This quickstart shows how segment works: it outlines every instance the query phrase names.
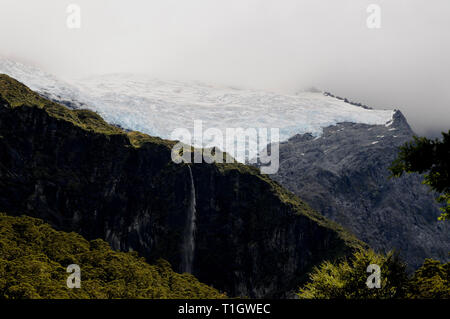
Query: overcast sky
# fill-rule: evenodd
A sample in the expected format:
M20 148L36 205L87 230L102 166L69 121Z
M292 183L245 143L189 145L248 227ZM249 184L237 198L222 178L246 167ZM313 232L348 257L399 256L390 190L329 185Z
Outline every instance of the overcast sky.
M37 66L62 78L81 77L93 74L120 72L134 72L149 73L155 77L179 80L191 80L285 92L291 92L313 86L366 104L375 108L401 109L418 134L436 135L438 131L450 129L450 0L444 0L172 0L38 0L0 0L0 55ZM66 24L67 17L66 8L73 2L81 7L81 29L69 29ZM368 15L366 8L372 3L381 6L381 29L368 29L366 22Z

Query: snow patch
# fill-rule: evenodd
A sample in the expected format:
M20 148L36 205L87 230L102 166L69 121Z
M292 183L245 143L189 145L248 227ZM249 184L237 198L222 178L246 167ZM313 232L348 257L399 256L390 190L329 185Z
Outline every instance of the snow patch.
M203 120L203 129L217 128L224 132L226 128L280 128L280 143L297 134L311 133L315 138L320 138L323 133L323 128L345 122L388 126L393 123L394 110L375 110L358 107L318 92L302 92L295 95L287 95L270 92L209 85L196 82L163 81L140 75L118 74L92 77L66 82L35 68L0 58L0 73L5 73L22 82L33 90L57 100L66 100L85 104L86 107L99 113L107 122L119 125L126 129L134 130L168 139L175 128L187 128L193 136L194 120Z

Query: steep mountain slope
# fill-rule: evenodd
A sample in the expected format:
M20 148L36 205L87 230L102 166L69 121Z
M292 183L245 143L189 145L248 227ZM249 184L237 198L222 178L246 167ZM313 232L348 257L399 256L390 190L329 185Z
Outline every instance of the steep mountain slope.
M181 82L156 80L143 75L121 74L94 76L84 79L70 81L70 85L44 72L19 63L0 59L0 73L5 73L17 79L44 96L68 106L77 106L80 102L88 108L97 112L108 122L130 130L135 130L169 140L173 131L178 128L187 128L193 136L194 121L201 120L204 129L215 128L225 132L226 128L279 128L281 142L297 134L311 133L315 136L321 136L323 128L341 122L347 122L383 125L391 121L394 112L390 110L373 110L361 108L329 95L325 95L319 92L300 92L295 95L273 93L269 92L210 85L194 82ZM183 140L183 142L200 147L208 145L222 147L214 141L205 137L203 141ZM246 159L237 157L242 162Z
M362 244L336 224L327 220L267 177L259 174L258 169L239 164L216 164L177 165L171 161L171 142L136 132L126 132L108 124L97 114L84 110L72 110L45 99L5 74L0 77L0 210L13 214L26 213L43 219L59 229L75 231L89 239L102 238L109 242L113 248L125 251L136 250L150 260L164 258L180 271L187 244L195 234L190 269L199 280L227 292L232 296L243 295L254 297L277 297L284 296L306 279L305 275L312 267L325 259L333 259L347 255ZM195 231L185 231L191 227L191 214L195 214Z
M440 213L434 200L434 196L425 185L421 185L422 177L418 175L407 175L397 179L389 179L390 174L388 168L397 155L399 146L412 139L413 133L402 114L397 112L391 125L370 125L350 123L342 123L324 129L324 134L318 139L309 134L299 135L280 145L280 168L277 174L271 177L306 201L313 208L352 231L361 239L375 249L384 250L398 249L411 268L418 268L423 262L424 258L431 257L444 261L449 261L450 241L449 224L437 221L437 217Z
M89 242L78 234L56 231L41 220L25 216L19 217L8 216L0 213L0 299L9 299L30 298L34 299L91 298L99 299L114 298L224 298L225 296L214 289L198 282L192 275L175 273L167 262L160 259L156 265L149 265L134 252L126 253L113 251L105 241L98 239ZM81 288L68 289L66 282L69 275L65 269L72 264L80 266Z
M220 128L224 132L226 127L280 127L281 140L292 140L281 145L282 169L274 178L324 214L346 225L377 248L383 249L400 248L404 250L403 254L411 265L419 266L426 255L445 261L450 239L445 234L445 227L433 219L437 208L432 194L421 184L419 176L405 176L398 180L386 180L388 173L386 169L397 152L397 147L410 138L413 133L400 113L395 113L397 128L392 125L394 111L369 110L366 106L349 102L327 93L309 92L300 92L295 96L193 83L158 81L144 76L120 74L93 77L68 84L44 72L19 63L0 59L0 71L15 76L38 91L42 95L71 107L86 106L102 115L107 121L128 129L133 129L157 136L167 138L175 128L181 127L193 130L194 120L203 120L203 129L210 127ZM334 195L334 179L349 179L348 185L344 183L339 187L344 194ZM385 212L380 215L368 215L372 221L368 225L363 216L373 210ZM374 194L379 194L367 203L365 198ZM354 207L347 212L347 205ZM390 214L391 209L398 214ZM414 237L415 232L421 236Z

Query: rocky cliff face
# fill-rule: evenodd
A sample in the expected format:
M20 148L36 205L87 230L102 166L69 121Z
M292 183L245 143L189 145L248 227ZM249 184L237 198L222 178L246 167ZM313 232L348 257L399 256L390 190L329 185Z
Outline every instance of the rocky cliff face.
M424 259L432 257L444 261L448 261L450 248L449 224L437 221L439 213L438 206L434 200L435 194L431 193L426 186L421 184L422 177L418 175L406 175L398 179L389 179L390 174L388 168L396 156L399 146L412 139L413 133L402 114L398 110L391 125L371 125L348 123L343 123L326 128L320 138L315 138L309 134L299 135L280 145L280 168L277 175L270 176L304 200L315 209L350 230L373 248L384 251L397 249L413 269L421 265Z
M82 110L71 110L44 99L8 76L0 75L0 210L13 214L27 214L44 219L60 230L75 231L90 239L99 238L107 240L114 248L125 251L136 250L151 261L157 258L165 258L177 269L181 269L184 254L186 227L192 220L192 202L195 195L195 241L191 271L200 280L234 296L265 297L282 297L300 284L311 267L326 259L334 259L347 254L362 244L338 226L313 211L295 196L253 168L238 164L211 165L207 164L179 165L171 161L171 142L134 132L125 132L104 122L97 114Z

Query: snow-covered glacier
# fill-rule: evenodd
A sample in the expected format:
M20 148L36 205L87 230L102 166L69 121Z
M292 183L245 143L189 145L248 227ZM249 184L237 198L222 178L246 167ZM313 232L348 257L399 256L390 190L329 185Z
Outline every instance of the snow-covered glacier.
M37 92L46 98L66 104L74 108L87 108L88 99L74 86L50 74L32 66L27 65L3 58L0 55L0 74L6 74L25 84L32 90Z
M15 78L46 97L96 111L107 121L127 129L140 131L155 136L168 139L176 128L187 128L193 135L194 121L202 121L203 129L216 128L224 132L228 128L279 128L281 142L297 134L309 133L320 137L323 128L342 122L348 122L378 125L388 124L392 121L394 110L375 110L359 107L319 92L300 92L296 94L282 94L271 92L212 85L194 82L161 81L144 75L128 74L115 74L98 76L68 81L60 81L55 77L35 68L5 59L0 59L0 73L5 73Z

